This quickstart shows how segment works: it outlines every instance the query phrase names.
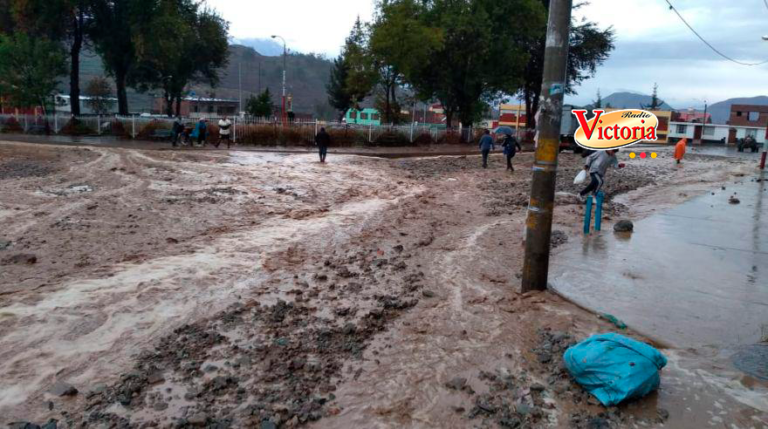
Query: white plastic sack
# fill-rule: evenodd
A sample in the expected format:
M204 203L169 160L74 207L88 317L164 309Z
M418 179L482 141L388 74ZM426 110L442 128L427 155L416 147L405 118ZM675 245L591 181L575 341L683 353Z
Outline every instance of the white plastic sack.
M577 185L581 184L585 182L587 178L587 171L583 169L582 169L576 177L573 183Z

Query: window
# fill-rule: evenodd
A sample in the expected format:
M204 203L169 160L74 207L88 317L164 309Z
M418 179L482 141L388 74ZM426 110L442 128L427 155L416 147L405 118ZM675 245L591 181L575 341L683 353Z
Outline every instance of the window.
M371 119L374 120L379 120L380 118L381 117L377 114L372 114Z
M677 133L680 134L686 134L687 130L687 126L685 125L677 125Z
M749 112L748 115L748 119L750 122L754 122L758 121L759 117L759 112Z
M350 113L350 118L352 119L356 119L357 117L357 111L352 110Z
M195 113L198 113L199 111L199 106L197 105L195 105L194 108L193 107Z
M214 111L214 106L212 105L208 105L208 110L207 108L208 113L213 113Z
M363 120L367 120L368 118L368 114L366 113L361 113L360 115L360 119Z
M741 111L737 111L736 114L737 117L741 117L742 116L742 112Z
M703 135L708 136L714 136L715 132L715 127L706 127L706 125L703 129Z

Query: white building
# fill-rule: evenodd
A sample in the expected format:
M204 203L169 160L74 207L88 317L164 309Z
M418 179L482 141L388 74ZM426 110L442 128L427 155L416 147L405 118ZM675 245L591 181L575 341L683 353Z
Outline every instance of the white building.
M762 145L766 140L766 128L745 126L713 124L709 124L678 122L670 122L669 137L675 141L686 137L689 141L700 141L703 143L718 143L733 144L749 135L755 138L756 142Z
M70 95L57 94L55 97L56 106L55 107L57 113L64 114L71 114L72 110ZM80 100L81 114L86 115L94 115L95 113L88 105L87 101L92 97L80 95ZM118 112L117 103L117 98L108 97L108 99L113 101L112 107L107 114L115 114Z

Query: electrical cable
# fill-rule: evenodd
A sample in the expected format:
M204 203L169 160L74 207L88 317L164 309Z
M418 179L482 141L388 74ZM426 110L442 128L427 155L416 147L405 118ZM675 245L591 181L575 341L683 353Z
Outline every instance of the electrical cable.
M669 0L665 0L669 6L686 26L705 44L716 53L725 59L740 65L747 66L757 66L762 65L768 63L768 60L756 63L748 63L733 59L720 51L707 41L690 25L670 2ZM764 1L768 8L768 0L764 0Z

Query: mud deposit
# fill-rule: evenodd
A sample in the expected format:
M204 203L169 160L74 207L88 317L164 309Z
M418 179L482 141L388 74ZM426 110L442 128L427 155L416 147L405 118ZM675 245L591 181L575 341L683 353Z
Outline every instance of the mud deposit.
M596 332L611 330L611 325L549 293L519 294L524 216L530 182L531 153L519 154L514 173L505 172L502 157L495 155L486 171L477 156L392 160L332 155L324 166L312 156L226 151L167 151L43 146L0 142L0 358L0 422L17 428L52 427L136 428L143 427L279 428L480 427L698 427L686 424L687 405L668 392L621 408L604 409L570 380L560 361L567 346ZM695 183L705 189L722 179L703 175L715 169L725 172L742 168L740 161L694 158L682 173L666 154L654 161L630 161L628 169L609 173L607 223L617 214L636 216L634 189L655 202L671 204L684 198L668 191L672 183ZM563 153L553 248L578 238L582 210L571 183L583 160ZM760 413L716 392L701 395L737 412L722 421L760 421ZM669 371L670 380L686 380L689 375L680 368ZM711 402L694 410L712 410Z

